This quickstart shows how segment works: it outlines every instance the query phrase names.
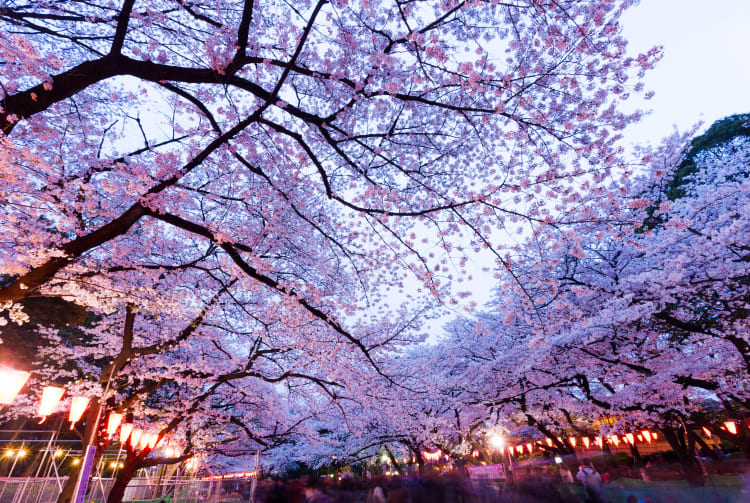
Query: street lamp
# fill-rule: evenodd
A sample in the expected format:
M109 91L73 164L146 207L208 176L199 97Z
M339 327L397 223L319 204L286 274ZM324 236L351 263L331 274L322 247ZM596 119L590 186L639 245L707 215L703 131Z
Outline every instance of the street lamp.
M499 450L503 450L505 443L505 439L500 435L495 433L490 436L489 439L490 446L494 449Z

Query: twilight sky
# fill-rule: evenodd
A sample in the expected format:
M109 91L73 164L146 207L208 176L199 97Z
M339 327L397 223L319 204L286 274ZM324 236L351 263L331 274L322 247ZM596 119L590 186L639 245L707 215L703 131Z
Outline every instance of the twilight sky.
M750 113L750 60L745 49L750 31L750 0L641 0L640 4L628 9L622 20L624 35L629 42L628 51L632 56L645 51L658 44L664 47L663 59L644 78L646 89L655 91L655 96L649 101L638 100L633 96L627 105L652 111L641 123L629 127L624 133L627 143L656 144L673 132L675 127L684 132L702 120L701 132L722 117L739 113ZM481 305L489 301L494 283L492 276L481 271L483 265L477 259L468 269L474 279L468 282L474 294L456 309L448 310L459 315L467 314L460 308L471 300ZM452 314L446 315L425 324L433 342L442 332L442 324L451 319ZM467 290L465 282L460 290Z
M645 76L646 88L656 91L655 97L646 105L653 111L644 121L626 132L626 137L633 142L657 142L672 131L674 123L683 131L703 119L704 129L716 120L729 115L750 111L750 60L746 51L750 21L750 0L641 0L640 4L628 10L623 17L624 35L629 41L630 54L642 52L655 45L664 46L664 57L654 70Z

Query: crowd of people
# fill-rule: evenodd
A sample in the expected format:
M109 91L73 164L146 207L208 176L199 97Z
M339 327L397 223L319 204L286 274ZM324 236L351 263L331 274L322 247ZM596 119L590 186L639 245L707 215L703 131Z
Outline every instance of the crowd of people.
M309 478L290 480L267 480L260 483L256 491L254 501L258 503L487 503L499 501L511 503L558 502L581 502L579 492L560 485L560 477L555 477L540 469L536 469L513 485L487 480L471 480L459 469L449 473L437 474L363 478L347 478L340 480L333 478ZM602 478L589 460L585 458L577 477L585 491L587 501L598 503L605 501L601 498Z
M590 458L582 458L574 465L560 464L551 470L551 466L530 465L514 470L511 480L472 480L463 469L458 468L442 473L432 472L424 475L408 474L397 476L336 477L264 480L259 483L253 498L253 503L522 503L611 503L615 502L636 503L684 503L688 501L702 501L700 489L690 488L690 498L684 500L685 491L664 491L657 496L649 496L643 487L634 494L624 489L613 492L612 480L633 480L633 473L618 473L618 465L600 465L600 472ZM722 496L713 488L711 493L719 497L715 501L743 501L744 488L734 494Z

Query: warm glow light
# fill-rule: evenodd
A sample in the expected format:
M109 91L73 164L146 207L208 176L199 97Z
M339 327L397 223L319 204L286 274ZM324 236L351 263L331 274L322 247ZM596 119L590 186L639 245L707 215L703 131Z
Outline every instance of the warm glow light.
M74 465L78 465L80 463L80 459L79 458L75 458L72 460L72 464Z
M55 451L54 456L56 458L57 458L63 455L63 451L58 449L58 450Z
M111 412L108 418L106 431L109 438L117 431L117 430L121 423L123 416L123 414Z
M627 433L626 435L627 441L629 444L634 445L634 441L635 439L633 434L631 433Z
M142 430L137 428L133 428L131 433L129 442L131 447L134 449L138 448L139 443L140 439L143 434Z
M576 438L574 437L570 437L569 439L571 446L575 448L576 444Z
M588 437L583 437L582 439L583 443L587 449L588 448L589 448L590 443L590 439Z
M552 447L553 443L552 439L550 438L546 438L546 442L548 446L548 447Z
M505 440L504 439L501 435L497 434L494 434L490 436L489 441L490 445L495 449L497 449L502 450L505 444Z
M643 437L647 440L646 441L650 443L652 440L652 438L651 433L647 430L643 430L642 433Z
M10 449L8 449L7 451L6 449L5 456L8 457L12 457L14 454L14 450Z
M616 447L619 446L620 440L618 436L616 435L614 435L610 437L611 444L612 442Z
M148 446L150 449L154 449L157 444L158 440L158 434L152 433L150 434L149 435L148 442Z
M130 436L133 429L133 423L123 423L120 429L119 440L122 445L127 441Z
M114 468L112 469L116 468L117 465L116 462L111 462L110 464L110 468Z
M27 455L27 451L24 449L20 449L17 454L18 459L19 458L22 458L26 456Z
M651 433L651 434L654 441L656 441L658 438L658 434L654 432Z
M143 450L144 449L148 446L149 442L150 434L146 433L143 433L140 438L139 445L139 449Z
M708 428L704 427L702 427L702 430L707 437L710 438L712 437L712 433L711 432Z
M72 398L69 414L69 421L71 422L70 429L72 430L77 422L80 420L89 404L90 398L86 397L76 396Z
M603 448L603 438L601 437L595 437L595 444L599 446L601 448Z
M736 423L732 421L726 421L724 424L726 428L731 434L735 435L737 434L737 430Z
M533 452L533 444L531 443L527 443L526 446L530 454L531 453Z
M516 446L516 450L518 454L522 454L523 452L523 446L519 445L520 446Z
M0 404L10 404L15 398L28 380L31 375L27 372L8 369L4 369L0 371L0 381L3 385L0 389Z
M45 421L46 417L54 412L64 393L64 389L62 388L51 386L47 386L43 388L38 415L42 417L40 423Z
M442 452L439 448L436 452L432 453L424 451L422 452L423 458L427 461L439 461L442 455Z

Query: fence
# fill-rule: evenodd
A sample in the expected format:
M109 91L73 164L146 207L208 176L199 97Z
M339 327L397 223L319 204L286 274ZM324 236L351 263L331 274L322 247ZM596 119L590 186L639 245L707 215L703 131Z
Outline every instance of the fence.
M167 477L160 479L143 477L145 478L134 478L127 487L123 501L128 502L158 501L163 500L173 503L223 503L249 501L249 497L244 495L251 491L241 486L253 483L245 479L228 480L195 478ZM54 503L67 479L66 477L32 478L6 477L0 479L0 503ZM86 502L104 503L107 496L114 482L113 478L102 478L94 477L89 484Z

